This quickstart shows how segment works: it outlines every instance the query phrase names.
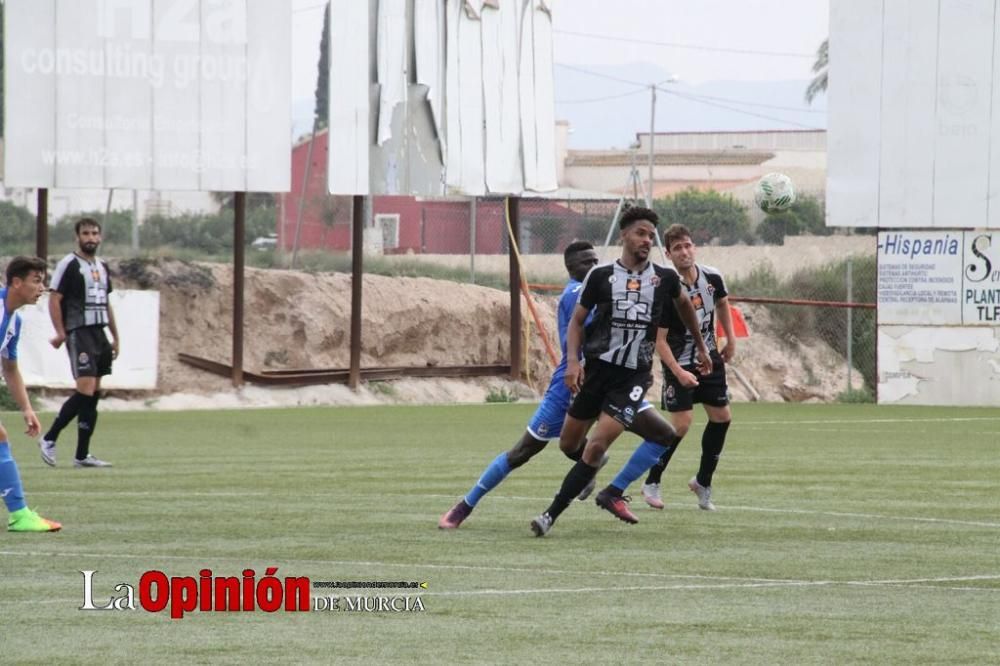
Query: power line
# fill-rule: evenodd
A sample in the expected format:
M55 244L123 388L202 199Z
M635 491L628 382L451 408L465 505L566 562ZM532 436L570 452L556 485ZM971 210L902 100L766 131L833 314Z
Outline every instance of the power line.
M649 91L649 86L643 86L635 90L628 92L600 97L595 98L571 100L556 100L556 104L579 104L599 102L614 99L625 97Z
M648 87L653 84L649 83L638 82L624 79L611 75L604 74L576 66L560 63L553 63L557 66L576 71L596 77L602 78L634 86Z
M690 93L681 93L674 90L664 89L662 83L654 85L656 89L675 96L706 104L728 109L736 112L795 125L810 129L821 129L802 124L731 107L716 102L723 102L798 112L819 113L825 113L825 110L794 108L735 99ZM643 88L648 90L652 84L643 83L597 72L576 66L559 63L554 63L561 67L589 75ZM642 91L640 89L627 94L634 94ZM595 98L591 101L599 101L603 98ZM608 96L610 98L624 95Z
M778 122L803 128L813 130L822 130L823 128L808 125L789 120L745 110L740 109L727 105L705 100L696 96L680 93L667 89L656 87L657 90L666 94L685 99L698 103L725 109L737 113Z
M803 53L782 52L748 49L740 49L692 44L637 39L633 37L616 36L561 30L553 30L553 33L601 40L677 48L715 52L721 52L745 55L753 55L773 57L806 58L815 58L817 54L811 53L807 54Z
M782 106L736 99L689 93L689 97L696 97L700 99L713 100L751 106L804 113L827 113L827 109L818 109L795 107Z

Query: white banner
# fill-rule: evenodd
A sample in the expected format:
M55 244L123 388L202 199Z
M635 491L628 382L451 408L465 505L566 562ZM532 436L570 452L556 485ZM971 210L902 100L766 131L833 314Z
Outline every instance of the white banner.
M121 340L119 357L114 361L112 374L102 379L102 388L115 389L155 389L157 384L159 328L159 293L155 291L115 290L109 296L109 302L113 308ZM21 337L18 348L18 365L26 384L31 387L71 388L75 386L65 345L56 350L49 342L55 333L48 312L48 296L44 295L35 306L26 306L19 311L23 320Z
M7 0L5 7L6 138L4 183L9 186L279 192L290 188L291 117L291 5L285 0Z
M987 231L906 231L880 233L878 239L878 313L880 325L950 326L1000 326L1000 234Z

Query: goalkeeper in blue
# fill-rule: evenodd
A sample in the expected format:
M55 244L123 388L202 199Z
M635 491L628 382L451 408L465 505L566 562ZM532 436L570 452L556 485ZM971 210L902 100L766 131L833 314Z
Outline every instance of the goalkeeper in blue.
M562 353L561 361L555 370L543 398L520 440L510 450L499 454L486 468L478 480L464 497L442 516L438 523L439 529L454 529L459 527L486 494L496 487L514 470L526 463L544 448L551 439L559 439L572 396L563 379L567 365L566 352L566 330L578 300L583 280L591 269L598 264L598 256L592 244L586 241L574 241L567 246L564 252L564 263L570 278L560 297L558 308L558 329ZM566 455L577 461L583 450L582 444L575 452ZM593 489L593 483L580 493L579 499L585 499Z

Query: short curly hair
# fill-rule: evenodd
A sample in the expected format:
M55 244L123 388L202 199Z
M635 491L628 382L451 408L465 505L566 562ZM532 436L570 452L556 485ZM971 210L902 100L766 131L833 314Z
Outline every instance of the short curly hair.
M619 227L622 231L639 220L647 220L655 227L659 222L659 216L652 210L642 206L630 206L625 208L619 218Z

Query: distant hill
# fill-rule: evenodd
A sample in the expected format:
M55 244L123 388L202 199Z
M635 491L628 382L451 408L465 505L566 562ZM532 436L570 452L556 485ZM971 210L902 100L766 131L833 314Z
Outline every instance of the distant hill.
M677 95L658 91L656 103L656 131L707 131L822 128L826 127L825 96L818 97L810 107L803 98L809 80L786 80L782 81L714 81L692 86L682 81L659 86ZM635 86L556 65L555 71L556 118L569 120L571 126L570 147L580 149L624 148L634 141L637 132L648 132L650 121L650 95L648 89L632 95L594 102L584 100L620 95L637 90ZM628 66L589 66L581 68L610 77L643 83L665 81L671 72L654 65L644 63ZM697 101L683 96L723 98Z

